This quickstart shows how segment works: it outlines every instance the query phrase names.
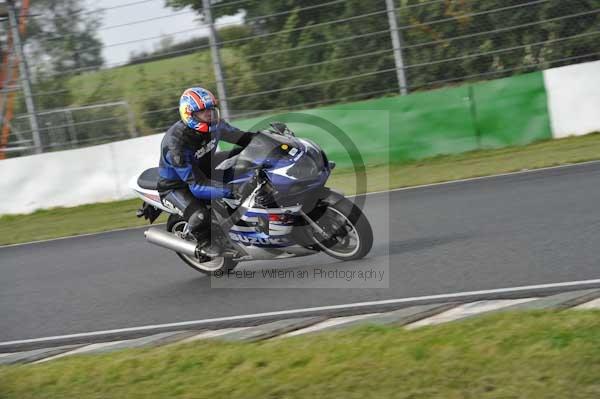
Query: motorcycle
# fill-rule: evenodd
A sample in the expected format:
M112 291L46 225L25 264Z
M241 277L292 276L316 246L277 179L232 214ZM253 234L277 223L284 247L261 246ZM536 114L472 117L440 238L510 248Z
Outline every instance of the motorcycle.
M305 256L321 252L343 261L360 259L368 254L373 244L373 233L369 222L361 209L339 192L324 186L336 164L328 160L324 151L315 143L307 139L299 138L284 124L274 122L270 128L256 133L249 144L240 152L222 161L215 169L231 190L232 197L210 201L207 206L212 215L211 239L216 241L222 250L216 257L204 255L195 236L187 231L187 222L181 213L167 201L162 202L157 191L158 168L149 168L131 180L130 187L144 202L137 214L153 223L162 211L169 214L165 230L153 226L144 233L148 242L172 250L190 267L205 274L223 274L234 269L239 262L255 260L269 260Z

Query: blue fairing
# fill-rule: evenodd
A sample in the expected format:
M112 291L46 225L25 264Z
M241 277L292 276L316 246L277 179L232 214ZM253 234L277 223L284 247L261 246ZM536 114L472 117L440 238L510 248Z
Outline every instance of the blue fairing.
M294 186L300 184L306 189L295 192L298 193L305 191L309 191L319 187L324 186L330 175L330 171L328 165L316 174L308 177L298 178L279 173L278 171L287 167L291 167L296 163L292 160L281 160L277 161L265 160L261 160L258 162L266 162L270 167L265 169L265 170L270 182L277 191L284 193L288 191ZM231 184L241 184L247 181L254 176L252 172L248 172L229 182Z
M254 177L258 168L262 169L264 175L278 196L278 201L282 199L289 199L293 201L301 196L324 186L331 173L327 160L320 148L315 144L306 140L300 140L293 137L267 135L263 136L258 135L245 150L241 152L237 161L248 169L236 170L236 178L229 181L230 186L242 185ZM280 235L270 235L260 232L257 225L257 230L251 231L230 231L230 235L233 240L243 245L251 245L266 248L280 248L296 244L292 238L280 230ZM268 221L268 213L260 213L250 210L244 215L247 219L252 218L267 218L262 223L263 229L266 222L272 229L274 225ZM253 226L251 221L249 226Z

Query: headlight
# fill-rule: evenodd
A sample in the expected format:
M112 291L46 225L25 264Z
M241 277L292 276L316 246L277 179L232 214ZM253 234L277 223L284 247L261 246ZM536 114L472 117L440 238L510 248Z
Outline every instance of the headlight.
M303 154L299 160L288 170L287 174L292 177L297 178L303 178L312 176L316 175L320 172L320 168L313 158L308 154Z
M297 147L302 151L301 155L294 154L295 156L295 163L288 167L280 168L278 174L286 175L287 176L298 179L303 179L317 176L321 172L324 167L324 158L321 149L313 143L305 139L301 139L302 146ZM295 149L296 152L299 152Z

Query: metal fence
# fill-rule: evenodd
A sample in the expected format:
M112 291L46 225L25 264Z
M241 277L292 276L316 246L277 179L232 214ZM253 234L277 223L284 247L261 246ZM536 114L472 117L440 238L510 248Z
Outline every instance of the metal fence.
M81 68L52 72L45 79L91 78L96 74L103 74L101 103L129 103L119 117L104 107L95 110L93 102L68 111L70 104L63 104L60 111L44 110L50 115L61 115L61 120L41 123L39 128L45 150L80 146L128 136L137 131L147 134L163 131L177 119L177 101L182 90L193 85L202 85L217 92L232 120L278 111L293 110L391 95L398 95L468 82L495 78L600 59L600 0L563 1L559 0L374 0L292 1L293 7L268 2L272 7L260 6L260 2L251 0L222 0L208 7L208 0L197 0L194 11L182 10L191 15L203 13L205 25L198 25L198 31L211 24L211 41L195 46L138 57L135 65L125 67L135 69L141 95L125 99L120 86L123 82L106 76L124 64L105 65L103 71ZM143 77L145 62L162 62L166 58L180 59L185 73L168 72L159 80ZM32 133L24 114L16 116L8 147L23 147L25 132ZM72 89L61 87L51 90L36 90L34 81L33 100L38 103L49 96L57 96ZM220 17L241 12L245 12L243 25L221 22ZM154 18L157 29L170 22L166 16ZM120 7L135 6L150 0L125 1ZM146 38L132 42L155 40L158 36L149 34ZM131 44L132 40L110 44L114 46ZM81 115L81 120L70 117L75 111ZM195 33L187 30L180 33L188 37ZM106 26L99 29L118 29L120 26ZM134 20L128 24L137 24L144 21ZM117 125L122 127L119 131L111 130ZM97 136L102 130L110 133Z
M83 146L101 144L117 140L121 140L137 136L135 125L135 117L128 103L124 101L85 106L77 106L36 112L39 127L41 146L44 151L51 151L78 148ZM22 152L31 151L34 141L28 115L19 115L12 122L12 131L16 140L12 143L20 147L7 148L10 151Z

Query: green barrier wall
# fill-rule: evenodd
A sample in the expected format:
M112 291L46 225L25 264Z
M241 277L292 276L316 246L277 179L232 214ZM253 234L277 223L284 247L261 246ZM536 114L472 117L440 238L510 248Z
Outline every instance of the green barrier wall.
M476 126L481 137L481 148L496 148L513 145L524 145L539 140L552 138L549 114L547 106L547 98L542 72L537 72L472 85L473 103L476 110L475 115Z
M378 100L373 105L378 106L388 111L390 120L389 143L390 160L395 161L402 161L410 159L418 159L439 154L457 153L475 149L477 144L472 125L468 93L468 89L463 87L417 93L402 97L400 96Z
M463 86L416 93L406 96L387 97L378 99L330 106L297 112L306 115L306 123L289 123L295 119L293 114L279 114L256 118L236 121L236 125L243 129L256 129L268 126L268 121L277 120L288 123L299 136L312 139L321 145L331 159L336 161L340 166L351 166L351 158L343 141L350 141L355 144L366 163L402 162L443 154L452 154L484 148L495 148L512 145L522 145L537 140L551 138L551 133L542 73L531 73L509 78ZM313 125L323 119L330 122L345 132L345 138L340 140L325 130Z

